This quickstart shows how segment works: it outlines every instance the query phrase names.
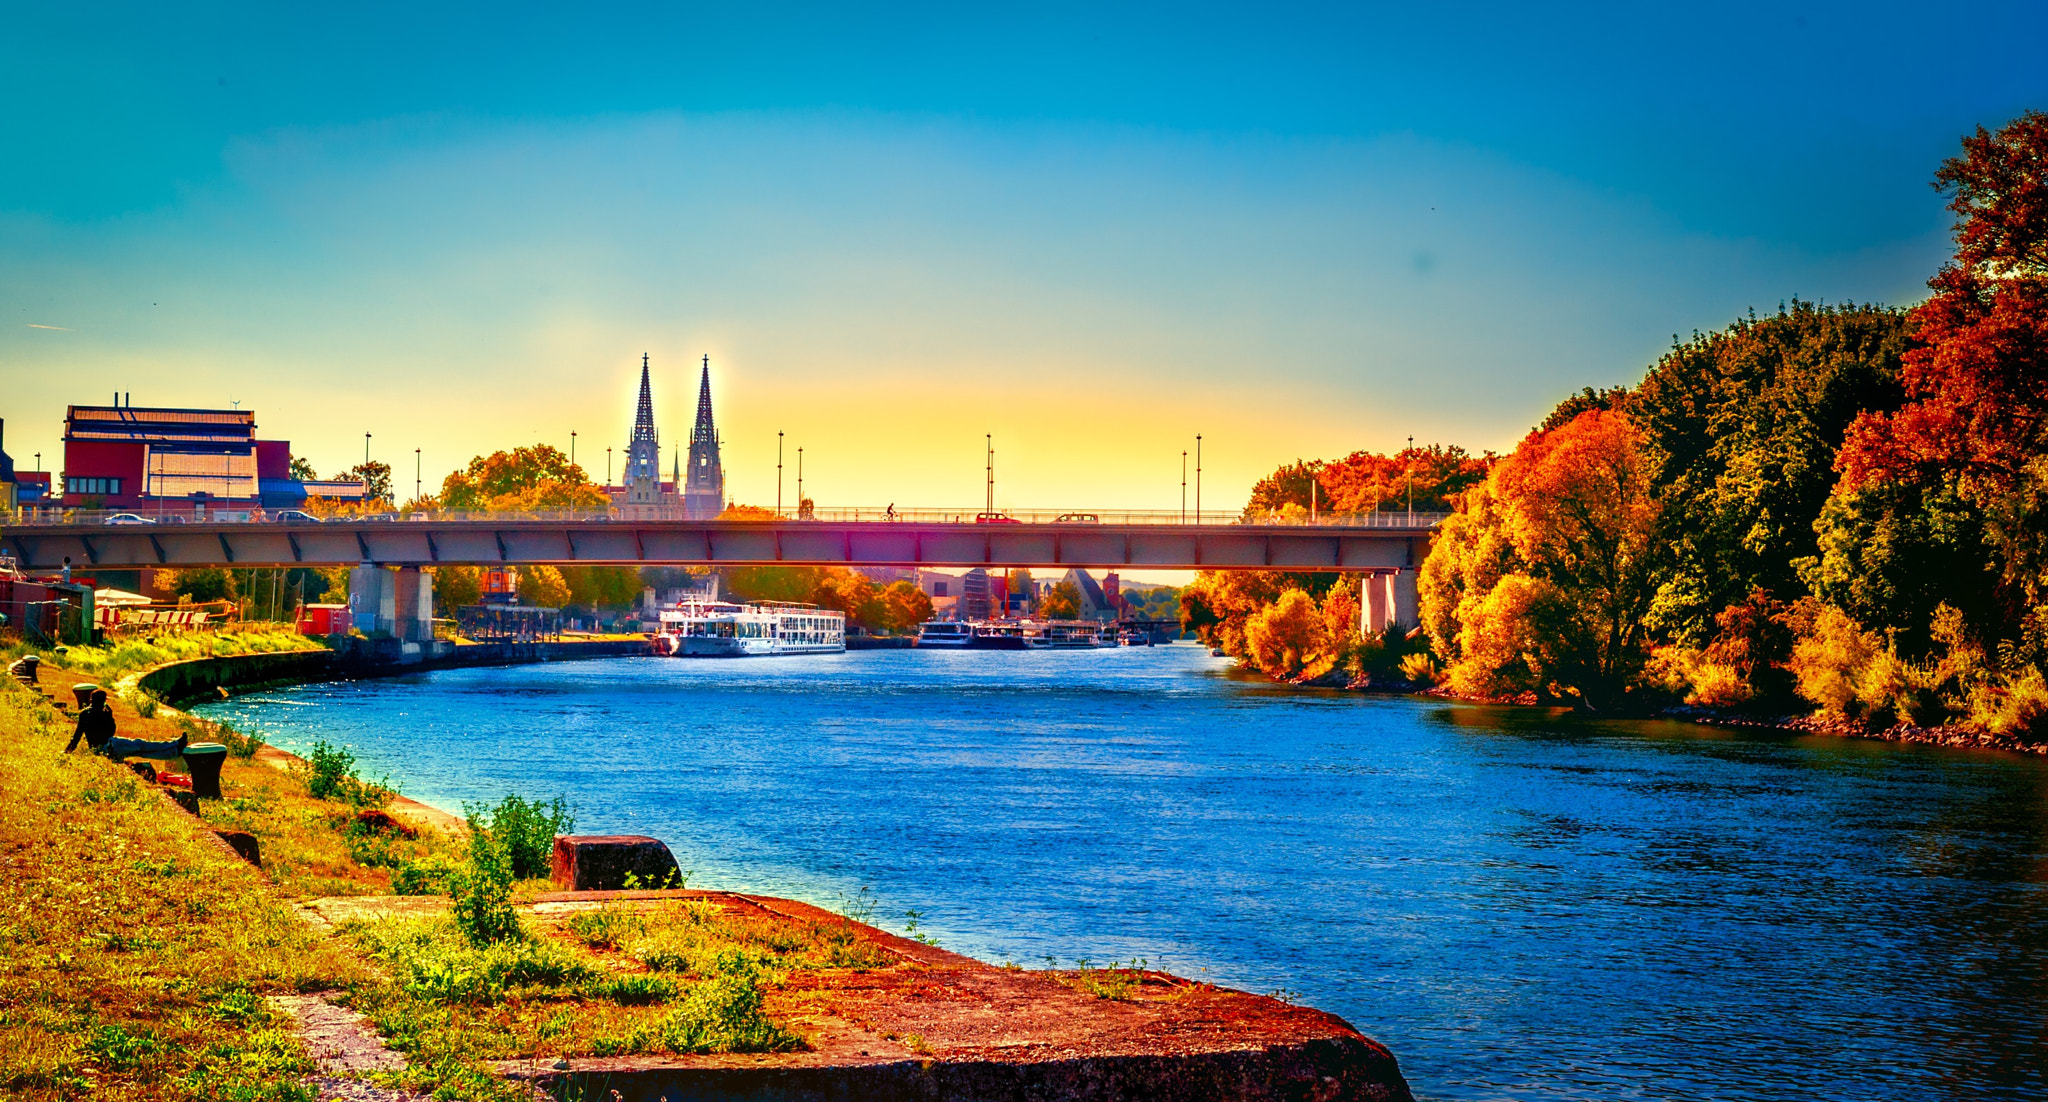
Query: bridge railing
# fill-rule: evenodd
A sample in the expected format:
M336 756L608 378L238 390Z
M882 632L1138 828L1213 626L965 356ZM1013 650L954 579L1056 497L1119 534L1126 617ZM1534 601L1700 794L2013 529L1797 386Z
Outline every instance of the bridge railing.
M1449 514L1400 510L1309 515L1248 514L1238 511L1015 509L990 514L971 508L855 506L814 509L801 515L790 509L778 516L770 510L735 510L724 519L740 522L757 521L949 524L996 526L1010 524L1121 525L1246 525L1304 527L1433 528ZM412 510L324 518L322 523L358 525L401 525L414 522L597 523L688 521L681 506L626 506L607 509L506 511ZM272 524L280 520L279 511L215 509L201 517L189 511L78 509L42 506L23 508L12 517L0 516L0 525L8 528L95 525L169 526L191 524Z

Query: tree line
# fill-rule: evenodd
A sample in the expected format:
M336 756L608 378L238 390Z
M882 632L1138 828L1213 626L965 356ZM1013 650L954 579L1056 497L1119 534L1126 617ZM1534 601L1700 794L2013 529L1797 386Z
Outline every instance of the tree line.
M1475 455L1440 447L1285 466L1254 488L1248 515L1289 517L1309 493L1340 511L1365 500L1400 508L1387 474L1414 475L1416 502L1452 509L1419 573L1421 631L1415 639L1358 639L1354 591L1335 574L1202 575L1183 596L1183 618L1217 646L1279 676L1395 668L1471 696L1549 700L1597 710L1684 703L1774 713L1802 707L1873 723L1963 724L1994 733L2048 737L2048 175L2048 115L2031 111L1993 133L1980 128L1934 176L1955 217L1954 254L1929 281L1931 296L1914 308L1798 301L1674 343L1634 386L1582 390L1559 404L1508 456Z

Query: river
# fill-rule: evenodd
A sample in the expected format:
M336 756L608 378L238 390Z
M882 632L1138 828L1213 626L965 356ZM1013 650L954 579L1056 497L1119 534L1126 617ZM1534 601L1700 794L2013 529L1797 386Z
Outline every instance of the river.
M1080 652L884 652L727 662L637 658L421 675L266 692L201 708L300 753L321 737L350 747L368 775L448 810L508 793L569 799L581 832L647 833L668 841L694 885L788 896L832 906L869 892L880 923L902 930L910 911L943 946L995 962L1149 961L1155 967L1328 1008L1393 1049L1421 1099L2037 1099L2048 1095L2048 763L2013 756L1928 749L1290 689L1243 677L1193 645Z

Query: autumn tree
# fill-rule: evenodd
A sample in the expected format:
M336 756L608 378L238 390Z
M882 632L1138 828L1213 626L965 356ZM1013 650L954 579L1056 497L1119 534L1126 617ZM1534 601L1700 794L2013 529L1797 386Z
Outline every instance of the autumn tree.
M1071 580L1063 579L1053 585L1041 599L1037 611L1042 619L1073 619L1079 616L1081 597L1079 587Z
M1980 127L1935 175L1935 186L1950 196L1956 254L1928 283L1934 294L1910 314L1917 341L1905 356L1901 378L1907 400L1896 412L1872 411L1856 422L1838 460L1843 515L1962 507L1982 518L1980 562L1995 581L1990 610L1980 615L1979 629L2017 643L2033 662L2048 660L2048 115L2032 110L1993 133ZM1912 606L1894 612L1926 624L1930 609Z
M464 470L451 473L444 480L439 498L440 508L462 511L513 511L605 508L610 502L603 489L590 483L582 469L556 448L544 443L473 458Z
M570 590L559 568L549 565L517 566L520 603L529 606L548 608L562 608L570 603Z
M338 475L335 481L357 481L365 484L365 502L388 503L392 501L391 466L380 461L369 461L354 466Z
M1474 457L1460 447L1434 444L1407 448L1390 455L1359 451L1335 462L1299 461L1281 467L1255 484L1244 515L1251 518L1282 515L1292 506L1305 516L1312 510L1325 514L1384 512L1407 509L1411 494L1416 512L1447 513L1457 495L1482 480L1495 459L1491 454Z
M467 565L448 565L430 568L433 581L435 603L445 617L461 606L479 604L482 595L480 570L476 567Z
M909 633L932 617L933 605L929 596L914 582L907 580L897 580L883 590L882 597L885 609L884 622L887 629L900 634Z
M1623 695L1639 670L1647 647L1643 619L1654 593L1655 529L1659 511L1640 434L1624 413L1591 409L1552 431L1533 433L1493 471L1474 503L1484 508L1446 533L1446 541L1459 562L1424 567L1431 580L1422 587L1425 621L1454 640L1446 649L1459 656L1451 672L1453 684L1527 687L1571 697L1590 707L1606 707Z

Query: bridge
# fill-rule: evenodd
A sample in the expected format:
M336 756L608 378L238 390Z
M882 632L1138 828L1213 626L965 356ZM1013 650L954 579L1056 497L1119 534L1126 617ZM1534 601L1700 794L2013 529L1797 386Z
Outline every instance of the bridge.
M1389 513L1320 518L1314 523L1248 522L1242 517L1214 513L1186 519L1179 513L1023 514L983 523L970 511L863 509L810 517L696 521L617 510L587 513L437 514L283 523L265 520L59 513L0 523L0 544L30 571L113 569L216 567L511 565L643 565L973 567L1057 567L1392 572L1419 565L1441 515Z

